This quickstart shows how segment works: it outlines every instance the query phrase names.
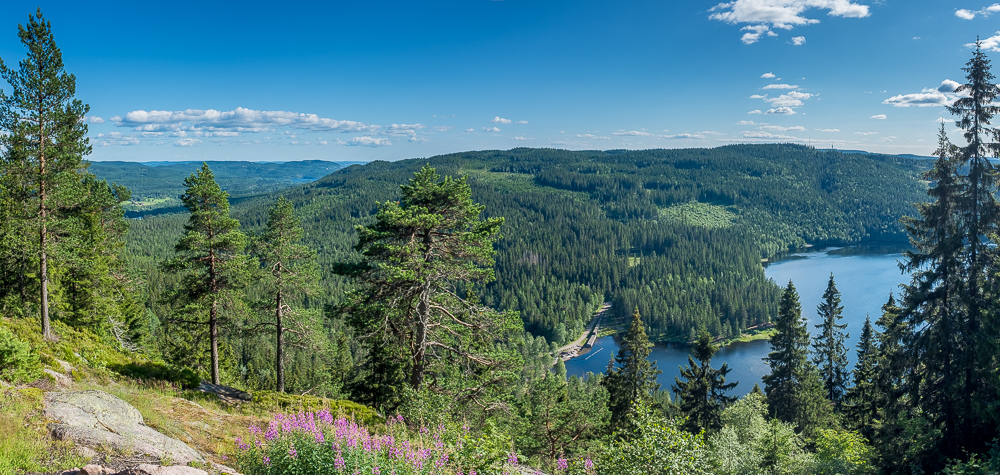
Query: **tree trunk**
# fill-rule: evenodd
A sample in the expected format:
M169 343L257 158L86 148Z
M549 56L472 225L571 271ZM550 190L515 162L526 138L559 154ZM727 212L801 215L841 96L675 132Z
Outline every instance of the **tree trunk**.
M285 375L283 365L283 332L282 309L282 294L280 288L276 295L276 391L280 393L285 391Z
M214 250L209 252L210 270L210 283L212 295L212 301L209 324L210 328L211 375L212 379L212 384L220 385L219 366L218 339L218 321L217 304L218 283L216 273L216 263ZM210 229L209 234L210 239L214 236Z
M430 310L430 284L426 283L421 293L417 307L417 317L415 322L413 350L413 367L411 373L411 387L416 390L419 390L422 383L425 364L424 362L427 340L427 329L428 317Z
M48 300L48 275L47 268L48 264L47 245L47 223L48 211L46 201L47 195L45 173L46 162L44 152L44 145L45 141L44 132L40 124L39 136L40 144L39 167L39 184L40 256L40 309L42 325L43 340L52 340Z

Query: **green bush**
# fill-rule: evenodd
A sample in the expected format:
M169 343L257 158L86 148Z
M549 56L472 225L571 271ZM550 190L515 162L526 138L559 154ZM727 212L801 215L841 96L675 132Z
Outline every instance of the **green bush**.
M41 367L38 356L32 349L29 344L20 340L6 326L0 326L0 379L16 383L37 379L41 373Z
M178 384L184 389L192 389L198 387L201 381L201 377L191 369L187 368L179 368L161 363L157 362L129 362L129 363L117 365L110 365L109 368L123 376L139 379L152 380L160 380Z
M297 395L267 391L260 391L253 394L253 404L267 410L294 411L314 412L328 409L331 414L347 417L363 425L382 424L386 421L377 414L375 410L367 406L346 400L336 400L307 395Z

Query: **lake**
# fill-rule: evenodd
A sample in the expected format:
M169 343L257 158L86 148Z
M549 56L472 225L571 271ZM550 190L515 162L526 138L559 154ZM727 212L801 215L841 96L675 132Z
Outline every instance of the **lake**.
M909 281L909 277L900 272L898 263L907 247L900 244L868 244L864 245L820 249L786 255L774 260L765 269L765 274L783 288L792 280L799 294L803 315L809 322L809 329L812 334L819 321L816 310L821 301L831 272L841 295L841 303L844 308L841 323L846 323L849 336L845 342L851 367L856 360L856 346L867 314L874 324L881 314L881 307L887 300L890 292L898 298L901 284ZM717 368L727 361L731 370L726 380L740 382L731 394L740 395L748 393L756 382L762 385L760 378L770 370L763 360L771 349L767 340L733 344L719 350L713 359L713 367ZM609 360L618 352L618 345L611 336L597 339L591 352L566 362L567 374L581 376L589 372L597 373L605 371ZM678 366L686 366L690 347L686 345L666 345L653 347L650 357L663 372L658 379L662 389L668 390L679 373Z

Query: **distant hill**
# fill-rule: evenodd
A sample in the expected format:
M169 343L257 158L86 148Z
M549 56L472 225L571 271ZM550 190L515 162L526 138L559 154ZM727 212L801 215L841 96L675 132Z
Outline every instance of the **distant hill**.
M145 162L101 161L91 163L89 170L101 179L127 186L132 191L132 201L127 207L131 218L149 212L162 212L175 209L179 210L180 202L178 198L184 191L183 180L200 167L203 161L173 162ZM359 162L338 162L310 160L306 161L274 162L222 161L207 161L221 187L234 198L270 192L296 185L312 182L344 167Z

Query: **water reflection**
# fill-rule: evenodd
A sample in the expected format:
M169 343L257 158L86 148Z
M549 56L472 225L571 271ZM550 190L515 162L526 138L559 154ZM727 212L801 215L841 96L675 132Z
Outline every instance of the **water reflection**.
M899 271L898 263L908 246L892 243L876 243L856 246L831 248L791 254L773 260L765 270L766 275L782 287L792 280L799 294L804 316L809 320L810 333L818 322L816 311L832 271L842 296L843 320L850 335L845 344L848 348L849 365L853 365L856 358L856 346L866 315L870 315L873 322L878 318L890 292L898 296L900 284L909 280ZM731 369L728 379L740 383L732 392L739 395L747 394L755 383L760 383L761 377L770 370L762 359L771 350L768 341L754 341L733 344L721 349L713 360L713 366L718 367L726 361ZM609 360L615 356L619 347L612 337L605 337L597 340L592 351L587 355L566 362L568 374L583 375L588 372L598 373L606 370ZM653 347L650 357L663 372L658 379L662 388L668 389L679 374L678 366L686 365L690 348L686 345L666 345Z

